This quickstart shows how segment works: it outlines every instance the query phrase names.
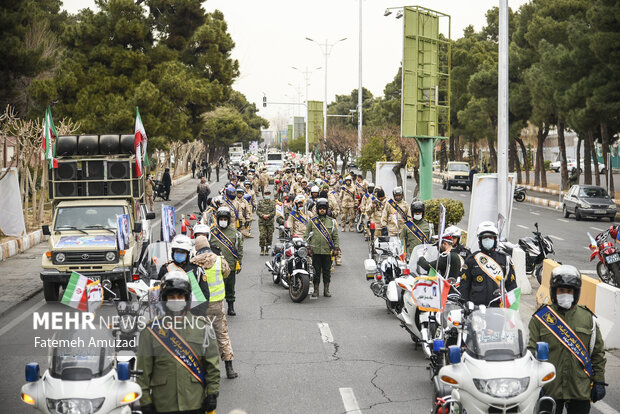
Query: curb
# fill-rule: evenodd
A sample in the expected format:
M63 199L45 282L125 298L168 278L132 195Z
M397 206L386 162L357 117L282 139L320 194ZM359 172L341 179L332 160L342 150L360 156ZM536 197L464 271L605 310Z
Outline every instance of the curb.
M561 209L562 206L560 202L554 200L550 200L537 197L527 196L526 196L524 201L529 203L531 204L543 206L558 210Z
M46 238L42 235L42 230L37 230L20 238L13 240L8 241L0 244L0 261L3 261L9 258L25 251L38 244Z
M544 187L535 186L524 184L518 184L516 185L520 185L526 189L532 191L550 194L553 195L563 195L567 193L564 191L557 190Z
M189 173L172 181L172 185L178 185L183 183L191 179L191 173Z

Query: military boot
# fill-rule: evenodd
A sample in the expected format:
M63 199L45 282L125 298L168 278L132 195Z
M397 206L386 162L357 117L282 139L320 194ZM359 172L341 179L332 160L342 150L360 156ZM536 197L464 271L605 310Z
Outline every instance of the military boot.
M330 297L332 296L329 290L329 287L330 283L324 283L324 297Z
M314 298L318 298L319 294L319 285L318 283L314 283L313 286L314 286L314 290L311 296Z
M236 313L234 309L234 302L230 301L227 301L228 306L228 310L227 314L230 316L236 316Z
M261 246L260 249L260 255L263 256L264 256L264 247Z
M232 361L225 361L225 365L226 373L228 379L233 379L238 377L238 373L235 372L232 365Z

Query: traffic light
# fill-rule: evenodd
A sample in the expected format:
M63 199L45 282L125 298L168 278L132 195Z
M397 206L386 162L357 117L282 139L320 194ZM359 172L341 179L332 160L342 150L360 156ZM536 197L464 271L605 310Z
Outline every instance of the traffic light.
M263 96L263 107L267 107L267 100L266 96Z

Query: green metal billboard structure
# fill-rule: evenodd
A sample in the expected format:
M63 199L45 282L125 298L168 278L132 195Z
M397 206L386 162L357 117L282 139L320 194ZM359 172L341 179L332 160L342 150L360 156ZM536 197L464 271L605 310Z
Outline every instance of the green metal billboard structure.
M427 200L432 198L432 174L433 148L436 140L449 137L450 133L450 74L451 54L450 31L451 20L449 15L418 6L405 6L403 19L404 29L401 116L401 137L414 138L418 144L420 155L420 199Z
M318 144L321 133L323 126L323 101L308 101L308 113L307 117L308 121L308 140L309 144Z

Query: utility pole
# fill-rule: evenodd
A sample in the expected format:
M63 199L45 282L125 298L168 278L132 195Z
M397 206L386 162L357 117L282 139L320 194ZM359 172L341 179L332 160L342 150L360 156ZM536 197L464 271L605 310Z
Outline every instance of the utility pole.
M362 146L362 123L363 113L362 107L363 101L362 70L362 0L359 0L359 51L358 55L359 61L358 65L359 67L358 92L358 144L357 153L358 157L361 156Z
M314 71L321 69L321 67L318 67L313 70L308 70L307 65L305 71L300 70L296 67L292 67L292 69L296 70L302 73L304 77L305 83L306 118L305 127L305 155L308 156L309 150L309 143L308 139L309 127L309 106L308 102L309 100L308 93L309 81L311 76Z
M508 8L508 0L499 0L499 48L498 71L498 146L497 169L498 195L498 213L502 215L507 221L508 217L508 159L507 155L508 145L508 137L509 127L508 122L509 112L508 63L509 59Z

